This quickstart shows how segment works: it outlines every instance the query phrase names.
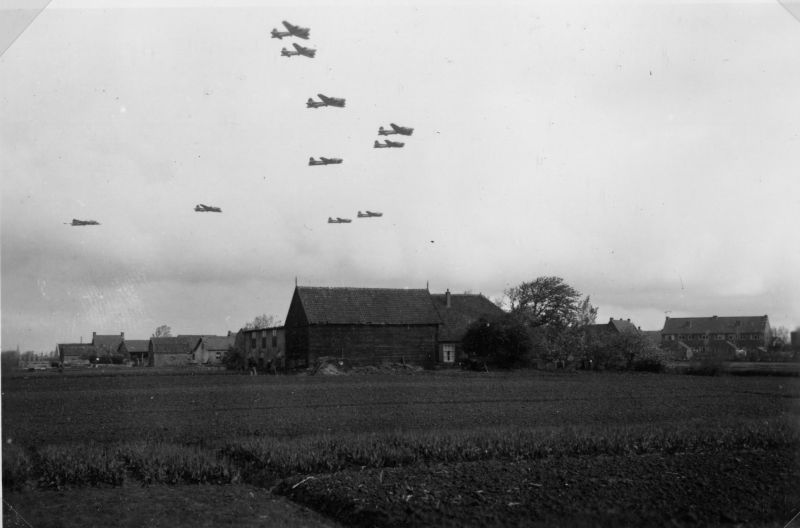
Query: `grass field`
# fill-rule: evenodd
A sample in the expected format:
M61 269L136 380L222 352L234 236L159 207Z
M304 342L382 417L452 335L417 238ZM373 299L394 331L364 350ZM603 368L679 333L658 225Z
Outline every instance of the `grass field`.
M799 476L793 454L799 447L800 387L796 378L754 377L701 377L646 374L550 373L531 372L501 373L424 372L412 375L343 376L339 377L210 375L105 375L82 372L34 373L3 378L3 477L6 490L60 489L90 485L123 486L132 483L179 486L193 484L276 486L276 491L353 525L470 524L470 519L513 525L540 511L542 526L561 520L607 525L668 522L688 525L756 519L768 526L785 524L800 495L786 484ZM747 502L747 484L767 486L759 492L781 497L758 509L730 506L712 513L691 495L664 505L656 518L608 510L626 482L649 482L656 488L692 488L688 464L697 469L699 455L716 465L741 464L741 502ZM561 499L587 505L577 509L544 508L554 497L538 497L544 490L564 489L563 470L581 481L601 477L590 472L611 459L615 468L628 468L615 480ZM431 490L410 492L410 483L432 468L451 477L431 480ZM712 497L711 488L727 488L731 476L716 471L697 491ZM545 471L538 488L519 487L520 471ZM672 477L651 482L635 466L646 461ZM769 479L747 471L767 467L778 461L783 473ZM473 487L483 492L475 504L462 499ZM684 519L677 511L696 511Z

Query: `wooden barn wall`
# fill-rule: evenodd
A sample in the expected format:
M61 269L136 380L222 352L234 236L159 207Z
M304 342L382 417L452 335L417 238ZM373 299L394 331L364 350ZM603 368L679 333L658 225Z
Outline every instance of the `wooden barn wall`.
M309 366L308 365L309 331L307 326L299 327L285 327L285 340L286 366L290 368Z
M436 362L437 338L437 325L313 325L308 328L308 359L311 364L319 357L326 356L341 357L354 365L375 365L386 362L398 362L402 361L422 365L428 365Z

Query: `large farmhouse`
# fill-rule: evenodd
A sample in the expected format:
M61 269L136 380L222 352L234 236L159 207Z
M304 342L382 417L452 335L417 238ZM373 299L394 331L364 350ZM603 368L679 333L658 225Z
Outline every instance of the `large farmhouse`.
M441 320L426 289L335 288L319 287L296 287L285 322L287 366L291 368L311 365L318 357L331 356L345 359L353 365L408 361L419 364L432 364L436 359L437 333Z
M691 359L695 354L709 355L722 359L733 359L742 353L766 351L771 339L771 332L768 317L764 316L723 317L714 316L710 317L667 318L661 334L662 347L676 351L686 359Z

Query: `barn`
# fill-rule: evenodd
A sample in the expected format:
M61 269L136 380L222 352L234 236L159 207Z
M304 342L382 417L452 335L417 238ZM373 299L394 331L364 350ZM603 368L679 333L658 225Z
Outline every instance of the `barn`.
M299 287L295 289L285 323L286 359L288 368L311 366L319 357L332 356L346 360L353 365L372 365L389 362L408 362L426 365L436 362L438 328L441 321L427 289L406 289L327 287Z

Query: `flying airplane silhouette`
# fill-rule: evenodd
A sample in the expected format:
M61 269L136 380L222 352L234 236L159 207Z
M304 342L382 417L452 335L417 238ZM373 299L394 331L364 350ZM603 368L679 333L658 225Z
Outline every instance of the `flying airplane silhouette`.
M317 102L310 98L308 99L307 104L307 108L316 108L328 106L331 106L343 108L345 105L345 99L343 98L328 97L322 94L317 94L321 101Z
M374 143L374 148L400 148L404 147L404 142L397 142L388 140L384 140L384 143L380 143L377 139Z
M71 223L65 223L65 225L76 226L81 226L100 225L100 223L94 220L81 220L75 219L73 218Z
M328 223L334 224L343 223L350 223L353 221L350 219L337 217L336 219L329 217L328 219Z
M292 24L286 21L282 21L282 23L287 30L288 31L283 32L273 29L271 33L272 38L276 38L281 39L285 37L293 36L304 39L309 39L310 28L303 28Z
M310 58L314 58L316 51L315 49L312 49L301 46L296 43L293 43L294 51L287 50L286 48L282 48L281 53L282 56L291 57L291 56L302 55Z
M372 212L368 210L364 213L358 210L357 216L360 218L381 217L383 213L379 212Z
M197 212L213 212L222 213L221 208L212 206L208 206L203 204L199 204L193 209Z
M390 124L391 129L385 129L381 126L379 129L378 134L383 136L394 134L399 134L408 136L412 135L414 128L404 127L391 123Z
M315 160L312 156L309 159L309 166L325 165L334 164L341 164L343 160L339 158L330 158L322 157L321 156L319 160Z

